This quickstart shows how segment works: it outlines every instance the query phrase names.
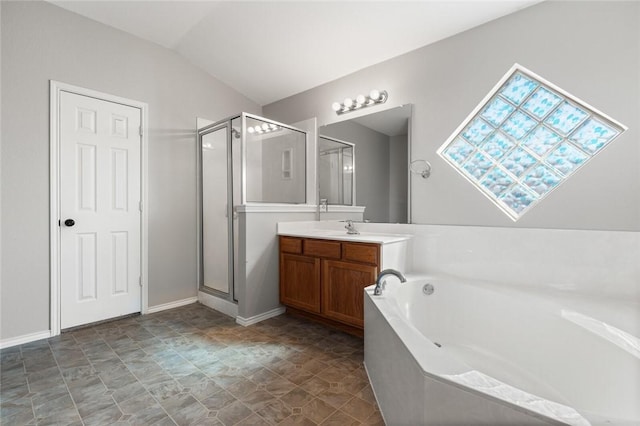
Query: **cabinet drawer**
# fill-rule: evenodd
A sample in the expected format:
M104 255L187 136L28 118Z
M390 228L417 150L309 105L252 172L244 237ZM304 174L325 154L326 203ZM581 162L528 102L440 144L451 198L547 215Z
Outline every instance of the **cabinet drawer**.
M359 262L375 265L379 264L379 246L370 244L348 243L343 243L343 260Z
M302 254L302 239L298 238L288 237L280 237L280 250L283 252L297 254Z
M341 255L341 246L340 242L323 240L305 239L303 246L303 250L305 255L327 258L340 259Z

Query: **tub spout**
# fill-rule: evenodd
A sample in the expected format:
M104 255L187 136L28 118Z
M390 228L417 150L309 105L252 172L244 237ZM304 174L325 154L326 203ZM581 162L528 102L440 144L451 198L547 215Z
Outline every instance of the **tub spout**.
M376 282L376 286L374 290L374 295L378 296L382 294L383 286L383 278L388 275L394 275L399 278L402 283L406 282L406 278L398 271L394 269L386 269L381 271L378 276Z

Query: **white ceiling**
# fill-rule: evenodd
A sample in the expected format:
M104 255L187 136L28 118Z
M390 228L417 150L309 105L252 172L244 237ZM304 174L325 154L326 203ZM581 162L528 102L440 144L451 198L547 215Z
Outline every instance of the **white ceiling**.
M174 50L191 62L261 105L267 104L317 86L537 3L542 0L516 0L488 1L484 0L414 1L389 0L385 1L198 1L71 1L49 0L56 5Z

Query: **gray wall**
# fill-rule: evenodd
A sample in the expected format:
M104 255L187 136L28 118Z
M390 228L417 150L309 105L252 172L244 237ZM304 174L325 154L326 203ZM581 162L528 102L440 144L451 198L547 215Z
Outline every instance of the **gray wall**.
M319 129L320 134L332 137L355 144L356 196L356 205L365 206L364 219L376 222L389 222L389 187L390 183L389 174L390 169L389 156L389 137L352 121L344 121Z
M196 192L195 116L216 120L241 111L261 113L258 105L193 66L173 52L44 2L6 2L2 1L2 81L2 163L1 173L2 237L1 316L0 337L4 339L49 330L49 79L55 80L149 103L149 304L153 306L197 295L196 268Z
M262 112L273 119L288 122L316 116L323 125L339 120L331 108L332 102L355 93L367 93L372 87L389 91L388 105L414 104L412 127L412 159L428 159L433 166L433 175L428 181L412 174L412 217L415 223L640 231L640 122L640 2L557 2L547 1L422 48L264 107ZM455 171L436 155L436 150L467 116L512 65L517 62L628 126L629 130L517 222L512 221ZM375 112L385 107L372 107L365 112Z

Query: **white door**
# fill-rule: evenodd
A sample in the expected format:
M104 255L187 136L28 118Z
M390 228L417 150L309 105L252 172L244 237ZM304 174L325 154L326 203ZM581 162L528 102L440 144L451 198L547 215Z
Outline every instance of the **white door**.
M67 328L141 311L141 287L140 282L141 260L141 164L140 109L67 92L60 92L60 168L60 236L61 328Z

